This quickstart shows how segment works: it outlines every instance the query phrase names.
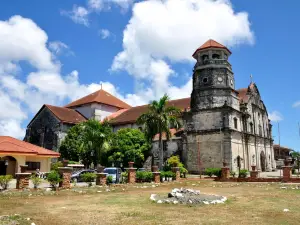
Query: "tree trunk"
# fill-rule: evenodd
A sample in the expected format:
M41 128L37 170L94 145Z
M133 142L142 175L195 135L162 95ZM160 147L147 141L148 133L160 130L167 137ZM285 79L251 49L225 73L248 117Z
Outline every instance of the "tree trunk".
M162 138L162 134L160 131L159 136L159 169L162 170L163 168L164 155L163 154Z

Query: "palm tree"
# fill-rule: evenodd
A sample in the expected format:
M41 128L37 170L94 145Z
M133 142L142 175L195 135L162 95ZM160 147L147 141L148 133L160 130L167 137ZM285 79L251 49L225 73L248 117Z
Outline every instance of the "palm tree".
M100 163L100 158L102 149L107 147L107 144L109 140L109 138L112 132L110 127L107 122L101 123L98 120L92 119L83 123L83 129L82 136L83 142L85 146L85 150L86 148L93 159L94 166L97 166L98 163Z
M137 119L137 123L144 126L144 131L148 139L148 140L152 142L153 138L156 134L159 134L159 168L162 169L164 160L163 156L162 141L162 134L165 133L168 141L171 135L170 128L174 128L178 129L181 125L178 119L181 112L180 109L173 106L169 106L167 105L169 98L166 94L158 101L154 100L149 104L147 112L143 114Z

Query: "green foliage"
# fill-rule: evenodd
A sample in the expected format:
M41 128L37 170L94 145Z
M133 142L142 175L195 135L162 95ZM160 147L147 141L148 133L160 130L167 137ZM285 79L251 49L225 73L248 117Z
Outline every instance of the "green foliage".
M154 100L149 104L147 112L142 114L137 120L137 124L143 125L144 131L149 142L152 142L153 137L157 134L159 134L159 146L160 152L159 156L160 160L160 168L162 168L163 162L162 136L164 132L168 141L171 135L170 131L170 127L177 128L181 127L179 120L181 114L181 110L173 106L168 106L169 97L165 94L159 101Z
M236 172L234 171L230 171L230 175L233 177L237 176L236 175Z
M106 155L110 164L113 162L118 164L123 163L123 165L128 165L128 162L133 161L137 167L142 167L144 160L148 156L151 145L150 145L145 136L144 133L137 129L126 128L118 130L112 137L111 148L106 154Z
M240 169L239 176L241 178L246 178L248 173L248 170L244 169L242 169L241 171Z
M61 162L54 162L56 163L52 163L51 166L51 170L58 171L59 166L60 167L63 167L63 163Z
M9 182L14 178L10 175L1 175L0 178L0 187L4 190L6 190L8 186Z
M69 164L80 164L80 163L76 161L72 161L72 160L67 163Z
M81 176L80 176L83 181L89 184L89 186L92 186L92 182L95 180L96 176L96 174L94 173L83 173L85 174L81 174Z
M42 183L42 179L35 175L32 175L30 178L34 186L34 188L38 188L38 186Z
M136 179L141 182L151 182L153 179L153 174L152 172L144 171L137 171L136 174Z
M122 172L121 176L122 178L122 183L127 183L128 181L128 172Z
M222 177L221 176L222 173L220 168L206 168L205 171L205 175L210 176L208 177L212 177L213 175L218 177Z
M103 163L100 161L103 159L102 155L109 149L112 130L108 123L106 122L101 123L96 120L92 119L81 123L74 126L68 131L67 135L61 145L60 148L61 157L73 161L77 161L81 160L85 166L89 166L93 162L95 166L99 163Z
M170 171L165 171L164 173L164 177L168 178L172 178L176 176L176 174L174 172Z
M53 188L55 188L59 182L61 182L62 179L61 178L58 172L54 170L53 170L48 174L47 179L48 181Z
M113 183L113 178L110 174L109 176L107 176L106 182L108 185Z
M178 167L180 163L180 161L179 156L171 156L167 161L170 166L173 167Z

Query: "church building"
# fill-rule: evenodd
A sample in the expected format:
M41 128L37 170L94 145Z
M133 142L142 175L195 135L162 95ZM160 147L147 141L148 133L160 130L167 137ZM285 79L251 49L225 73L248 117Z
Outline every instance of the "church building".
M255 83L251 82L247 88L235 89L235 80L231 65L228 60L231 54L228 48L213 40L209 40L194 52L193 56L196 61L193 71L193 89L190 98L172 100L167 103L182 110L182 128L178 130L171 129L172 137L169 141L163 140L164 160L174 154L178 154L190 173L198 173L209 167L222 167L223 161L227 162L232 170L245 169L250 170L252 165L256 165L260 171L270 171L276 168L273 149L272 129L266 108L262 100L258 89ZM101 89L98 91L73 102L63 107L44 105L28 125L25 140L36 145L52 150L57 151L61 142L65 136L68 129L73 125L92 118L102 121L107 118L115 131L122 128L140 128L136 123L137 118L148 109L148 105L132 107L124 102ZM153 140L152 154L155 164L158 160L158 142L156 136Z

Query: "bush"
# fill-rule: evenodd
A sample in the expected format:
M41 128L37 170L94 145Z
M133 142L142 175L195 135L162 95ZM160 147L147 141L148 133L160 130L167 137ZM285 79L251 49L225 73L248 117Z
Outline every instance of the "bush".
M89 184L89 186L92 186L92 182L95 180L96 176L96 174L94 173L83 173L85 174L81 174L81 176L80 176L83 181Z
M63 167L63 163L61 162L54 162L56 163L52 163L51 166L51 170L55 171L59 171L58 170L59 167Z
M170 171L165 171L165 177L168 178L172 178L176 176L176 174L174 172Z
M230 171L230 174L234 179L236 175L236 172L232 171Z
M4 175L0 176L0 185L3 190L7 189L9 182L14 178L10 175Z
M122 172L121 177L122 183L127 183L128 181L128 172Z
M108 185L113 183L113 178L110 174L109 176L107 176L106 182Z
M136 174L136 179L141 182L151 182L153 180L153 176L152 172L144 171L137 171Z
M212 177L212 176L214 172L214 168L206 168L205 171L205 175L210 176L208 177Z
M240 169L239 176L241 178L246 178L248 173L248 170L244 169L242 169L241 171Z
M206 168L205 171L205 175L210 176L208 177L212 177L214 174L214 176L221 177L222 173L221 168Z
M32 175L31 178L30 178L33 184L35 189L37 189L40 184L42 183L42 179L35 175Z
M171 156L167 161L170 166L173 167L179 167L180 161L179 156Z
M62 179L61 178L58 172L54 170L53 170L48 174L47 179L48 181L53 188L56 188L58 183L61 182Z

